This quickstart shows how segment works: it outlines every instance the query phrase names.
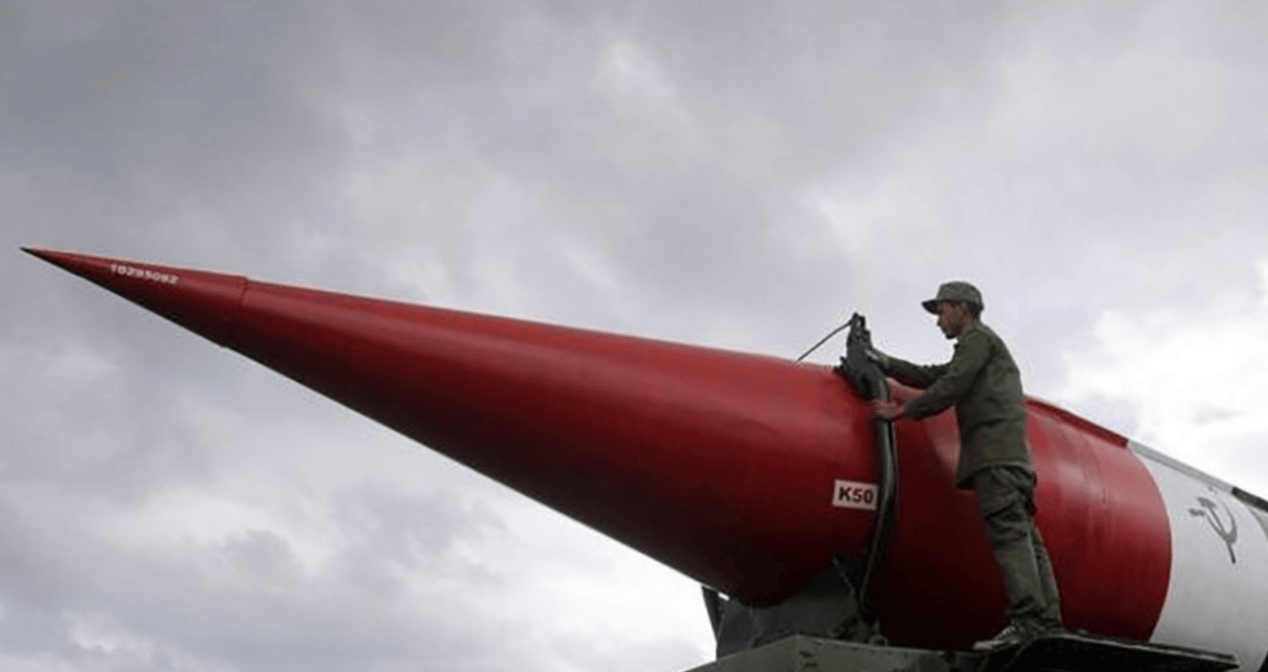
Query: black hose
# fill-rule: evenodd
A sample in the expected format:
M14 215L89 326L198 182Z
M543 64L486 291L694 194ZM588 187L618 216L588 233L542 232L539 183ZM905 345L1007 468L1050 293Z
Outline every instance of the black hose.
M878 455L878 506L865 565L859 588L860 610L869 621L874 619L871 598L871 587L875 574L884 558L893 531L897 476L896 439L892 422L877 419L874 423ZM886 376L875 363L867 357L867 352L872 349L870 336L863 316L855 313L847 324L851 328L847 340L846 353L836 371L846 379L857 395L867 400L891 400L891 394Z

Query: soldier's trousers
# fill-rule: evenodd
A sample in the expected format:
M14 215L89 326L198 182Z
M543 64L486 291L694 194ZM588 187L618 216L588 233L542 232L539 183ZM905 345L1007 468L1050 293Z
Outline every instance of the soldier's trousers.
M1060 626L1059 594L1046 548L1033 518L1035 512L1034 493L1036 482L1034 475L1022 469L1013 467L990 467L979 471L973 477L973 485L987 540L993 551L1001 572L1009 602L1011 620L1054 626Z

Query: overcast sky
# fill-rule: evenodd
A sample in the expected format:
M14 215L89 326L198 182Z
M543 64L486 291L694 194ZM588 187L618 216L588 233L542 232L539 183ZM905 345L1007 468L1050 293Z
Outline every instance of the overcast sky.
M220 0L0 0L0 373L0 668L17 672L108 671L677 671L712 659L712 642L697 586L682 576L259 367L16 250L33 245L232 272L257 278L792 357L857 310L866 313L879 346L918 361L945 361L951 349L918 304L948 278L973 280L986 294L986 320L1011 344L1029 391L1260 495L1268 495L1268 170L1268 4L1247 2L807 2L544 0ZM834 362L839 342L814 357Z

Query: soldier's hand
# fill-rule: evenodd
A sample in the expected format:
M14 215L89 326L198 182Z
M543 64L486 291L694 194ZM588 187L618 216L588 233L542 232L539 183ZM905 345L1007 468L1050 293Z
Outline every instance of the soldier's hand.
M905 416L903 405L895 401L877 400L872 402L870 406L871 414L873 418L887 421L891 421L899 419Z
M871 361L883 367L888 364L889 356L873 346L868 345L864 351L867 358Z

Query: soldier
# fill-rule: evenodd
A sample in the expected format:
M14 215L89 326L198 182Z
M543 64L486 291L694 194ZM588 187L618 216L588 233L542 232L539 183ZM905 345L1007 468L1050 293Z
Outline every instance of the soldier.
M924 392L902 404L892 401L873 402L872 416L889 421L930 416L954 405L962 446L956 476L956 488L973 488L987 539L999 565L1008 597L1010 624L992 639L976 643L977 650L1017 644L1042 633L1061 630L1058 590L1045 546L1033 519L1036 478L1025 438L1026 415L1019 371L1003 341L979 319L984 306L980 292L968 282L956 281L941 284L935 298L922 303L924 309L938 316L937 323L947 339L958 339L950 363L920 367L874 349L868 354L888 376Z

